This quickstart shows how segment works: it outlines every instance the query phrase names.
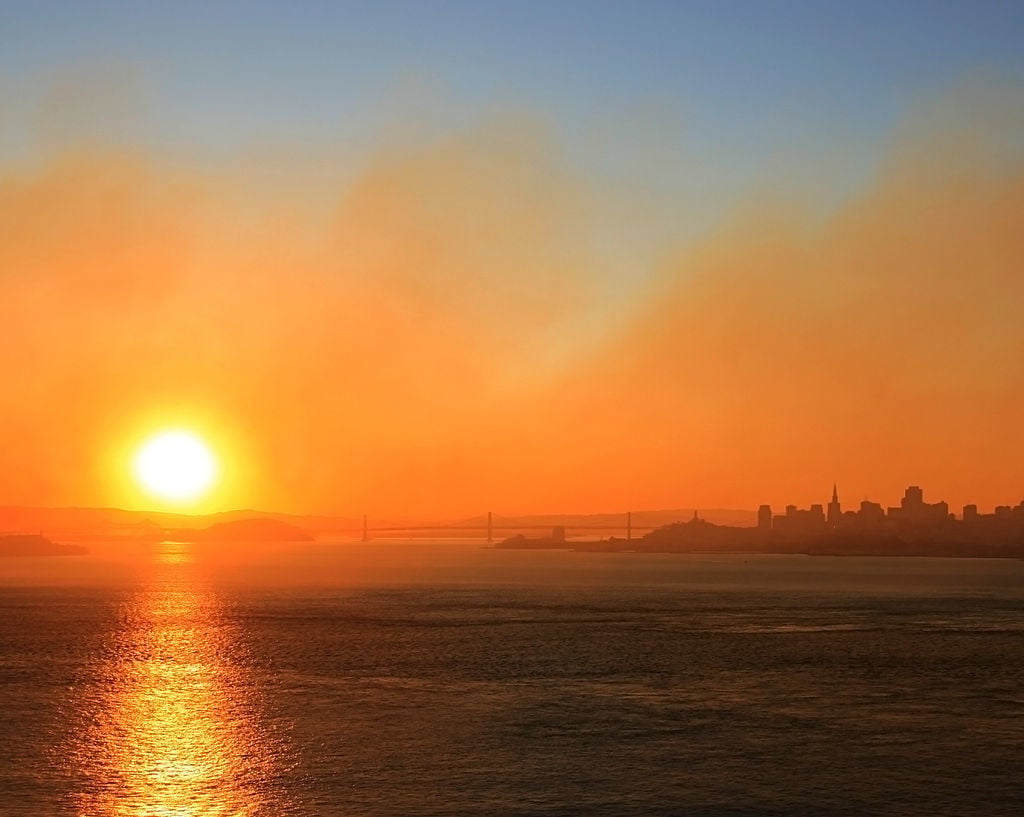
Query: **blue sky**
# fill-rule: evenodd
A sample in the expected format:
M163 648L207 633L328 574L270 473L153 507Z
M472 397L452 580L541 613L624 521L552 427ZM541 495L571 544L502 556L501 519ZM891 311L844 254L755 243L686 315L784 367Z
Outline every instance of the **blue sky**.
M615 242L636 269L650 269L667 242L695 239L714 229L739 204L766 191L825 213L870 184L898 129L915 111L965 83L994 82L1019 87L1024 79L1024 3L995 0L984 2L751 0L612 2L468 2L464 0L344 2L69 2L0 0L0 163L11 164L43 158L84 138L131 146L217 172L260 156L287 157L287 162L262 162L260 171L294 175L289 184L311 191L323 176L350 178L381 145L397 139L408 145L470 130L510 111L538 121L568 172L645 210Z
M402 89L420 84L443 96L452 124L503 105L527 107L546 117L570 143L604 114L660 105L680 117L692 141L732 145L755 165L760 151L841 129L856 136L868 151L916 99L939 91L975 71L1020 79L1024 74L1024 7L1018 2L802 2L771 0L704 2L404 2L178 3L34 2L0 3L0 62L10 130L55 79L93 70L129 72L145 102L147 138L179 149L218 152L265 140L326 140L374 131Z

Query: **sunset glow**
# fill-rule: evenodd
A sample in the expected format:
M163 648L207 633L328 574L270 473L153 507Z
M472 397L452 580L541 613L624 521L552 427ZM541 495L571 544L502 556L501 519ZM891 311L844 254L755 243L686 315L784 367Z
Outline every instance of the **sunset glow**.
M201 498L213 484L218 470L214 455L202 439L188 431L173 430L159 433L148 439L138 451L134 464L134 473L141 486L154 497L174 502L185 502Z
M1020 214L1024 208L1024 69L1020 4L944 4L913 14L883 3L861 4L748 4L736 15L690 3L651 3L643 14L620 6L446 3L446 14L397 13L387 2L350 20L342 4L259 4L260 12L209 14L204 4L160 4L161 10L84 2L45 14L29 2L3 22L21 48L0 49L0 75L0 345L12 352L0 402L0 506L74 506L212 513L248 507L283 513L445 519L495 512L596 513L688 507L741 509L825 502L835 481L846 495L886 502L917 483L955 509L974 502L986 512L1020 500L1023 302ZM192 430L216 450L210 454L184 454L189 463L133 465L143 438L162 429ZM194 53L179 46L201 31Z
M1024 813L1024 432L1024 0L377 0L373 2L0 0L0 747L0 817L388 817L393 814L839 815L996 817Z

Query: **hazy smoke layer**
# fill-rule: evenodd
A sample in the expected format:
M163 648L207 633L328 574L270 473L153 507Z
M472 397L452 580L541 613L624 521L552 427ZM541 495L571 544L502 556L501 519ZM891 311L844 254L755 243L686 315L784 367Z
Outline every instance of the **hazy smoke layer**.
M382 149L323 186L286 183L293 158L281 157L281 176L209 171L92 139L85 147L63 140L36 166L0 168L0 341L7 363L0 407L0 503L140 504L123 471L133 444L157 424L186 424L208 434L224 456L225 480L210 507L256 505L284 510L443 513L499 508L533 510L822 501L835 478L851 502L868 495L893 502L909 480L954 503L1016 501L1024 440L1018 429L1024 386L1024 230L1024 179L1019 122L1009 121L1002 96L975 110L973 96L916 119L897 138L877 178L836 211L824 213L752 199L705 240L651 249L642 224L612 218L609 203L642 195L572 171L542 125L524 116L489 122L461 135ZM680 218L694 206L680 192ZM661 255L656 269L641 259Z

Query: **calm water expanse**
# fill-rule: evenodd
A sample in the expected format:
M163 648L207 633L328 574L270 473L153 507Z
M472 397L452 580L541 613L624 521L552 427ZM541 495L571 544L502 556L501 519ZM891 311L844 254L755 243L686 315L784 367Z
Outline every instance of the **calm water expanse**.
M272 550L237 556L180 545L157 546L126 562L117 547L96 547L86 562L0 561L0 816L269 817L288 815L968 815L1024 815L1024 563L1013 561L756 556L734 557L496 551L470 546L393 542L309 547L288 556Z

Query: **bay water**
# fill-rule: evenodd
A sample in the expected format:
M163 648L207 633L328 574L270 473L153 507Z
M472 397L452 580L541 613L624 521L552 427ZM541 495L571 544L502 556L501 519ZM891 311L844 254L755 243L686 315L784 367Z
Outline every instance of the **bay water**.
M124 546L97 547L88 558L0 562L0 817L244 817L376 815L990 815L1024 815L1024 562L1001 560L612 554L494 550L475 543L393 542L223 551L166 543L124 556Z

